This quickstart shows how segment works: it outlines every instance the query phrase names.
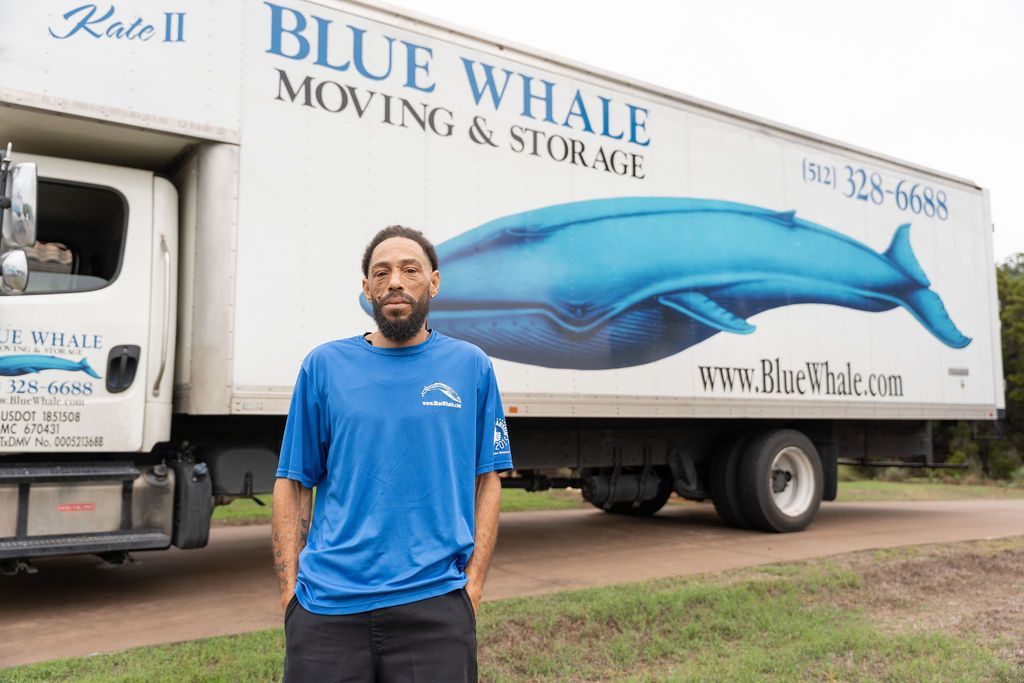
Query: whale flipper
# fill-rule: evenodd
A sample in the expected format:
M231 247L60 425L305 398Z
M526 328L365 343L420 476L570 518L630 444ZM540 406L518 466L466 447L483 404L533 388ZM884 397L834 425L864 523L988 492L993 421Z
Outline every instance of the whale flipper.
M940 297L934 292L928 289L919 289L902 296L902 305L935 336L946 344L954 348L965 348L973 339L962 334L950 318Z
M930 282L917 260L912 248L909 231L911 226L907 223L901 225L896 229L889 247L884 253L886 259L921 287L930 287Z
M685 291L658 296L658 302L676 310L704 324L719 330L739 334L749 334L755 331L756 327L735 315L702 293L694 291Z

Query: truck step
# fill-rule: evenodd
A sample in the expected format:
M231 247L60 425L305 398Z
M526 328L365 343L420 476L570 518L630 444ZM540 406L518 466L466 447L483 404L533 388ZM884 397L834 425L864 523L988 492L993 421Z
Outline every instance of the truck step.
M157 530L149 529L135 529L135 530L79 535L56 535L0 540L0 559L8 559L29 556L33 557L63 555L103 553L108 552L168 548L171 544L171 539L165 534Z
M60 464L0 466L0 484L9 484L84 481L131 481L137 478L141 472L133 465L128 463L103 463L88 465L78 464L72 465Z

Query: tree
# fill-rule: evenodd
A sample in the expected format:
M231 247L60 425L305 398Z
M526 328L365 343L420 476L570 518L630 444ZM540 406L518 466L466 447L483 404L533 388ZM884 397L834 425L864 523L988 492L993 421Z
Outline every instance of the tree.
M1008 477L1020 464L1020 453L1024 451L1024 253L1019 253L1006 260L997 267L997 286L999 298L1003 365L1006 393L1006 433L1009 452L1002 462L994 462L992 476L999 478Z
M972 436L969 426L965 423L943 424L936 432L936 445L947 452L950 462L966 462L990 478L1007 479L1021 464L1020 453L1024 452L1024 253L1019 253L1007 259L996 267L996 276L999 306L1003 368L1006 395L1005 440L979 439Z

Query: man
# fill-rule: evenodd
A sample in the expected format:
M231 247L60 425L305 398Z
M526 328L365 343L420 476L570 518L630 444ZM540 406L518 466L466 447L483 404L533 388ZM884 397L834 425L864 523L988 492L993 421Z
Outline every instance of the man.
M496 538L501 489L497 473L512 466L501 403L491 363L479 348L426 327L430 301L440 289L436 249L419 231L393 225L377 233L363 255L363 293L372 305L377 331L319 346L302 363L291 403L274 491L273 542L286 634L285 681L467 681L476 679L475 615Z

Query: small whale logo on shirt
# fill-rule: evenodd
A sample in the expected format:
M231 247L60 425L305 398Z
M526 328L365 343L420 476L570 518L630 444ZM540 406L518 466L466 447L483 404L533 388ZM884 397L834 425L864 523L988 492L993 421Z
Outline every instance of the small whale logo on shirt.
M459 392L442 382L435 382L424 387L419 396L426 398L427 394L436 391L440 393L448 399L435 398L423 401L423 405L442 405L446 408L462 408L462 397L459 396Z
M461 408L462 400L458 393L452 388L446 384L439 382L435 382L424 387L421 393L421 397L427 398L427 394L434 392L440 392L447 400L435 398L431 400L424 400L421 405L428 406L437 406L457 408Z

